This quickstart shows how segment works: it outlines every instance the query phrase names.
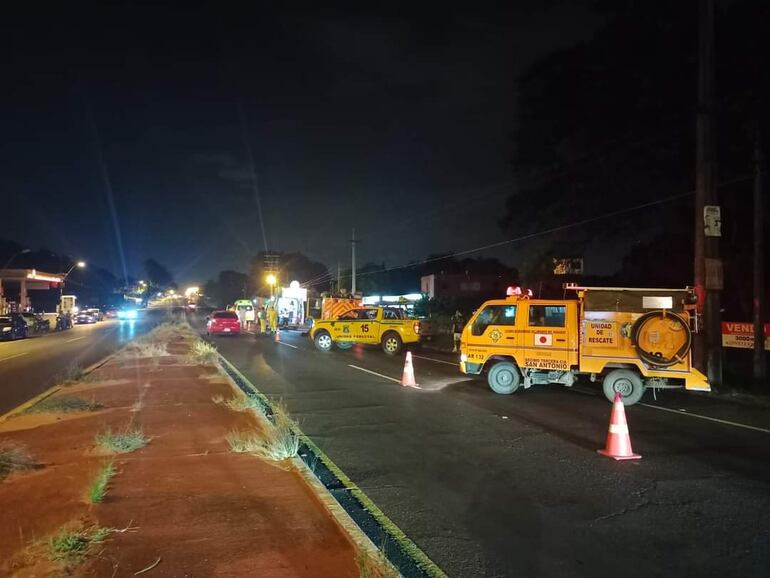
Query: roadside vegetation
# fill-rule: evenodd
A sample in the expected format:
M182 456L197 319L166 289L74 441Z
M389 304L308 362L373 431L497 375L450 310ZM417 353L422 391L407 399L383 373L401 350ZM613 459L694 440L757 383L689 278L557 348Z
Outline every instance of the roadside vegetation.
M190 357L194 362L209 365L216 363L218 357L217 348L199 338L191 345Z
M265 426L263 431L245 431L235 430L229 433L226 438L231 450L236 453L250 453L272 461L282 461L296 456L299 448L299 439L294 424L282 406L278 403L273 409L272 420L265 420Z
M252 410L264 415L264 408L261 399L255 395L237 395L229 399L224 399L224 397L220 395L212 397L212 400L215 404L222 405L233 411L247 411Z
M360 549L356 560L359 570L360 578L400 578L401 574L391 564L388 560L382 548L381 548L374 554Z
M104 406L92 399L88 400L75 396L56 396L44 399L27 409L25 413L45 413L78 412L89 412L99 410Z
M49 557L52 561L61 563L67 566L75 565L83 561L93 545L101 543L110 535L112 529L100 527L92 527L85 529L62 528L59 532L49 539L48 545L49 549Z
M23 446L12 442L0 440L0 482L14 471L33 469L40 467L33 459Z
M81 380L84 376L83 368L77 363L73 362L59 374L57 381L60 384L64 386L72 385Z
M114 462L111 460L104 463L89 487L88 498L90 503L94 504L102 502L107 492L109 483L116 472Z
M103 450L110 453L129 453L140 449L148 444L149 440L144 434L141 429L126 429L125 431L114 433L109 429L102 433L96 435L96 445Z

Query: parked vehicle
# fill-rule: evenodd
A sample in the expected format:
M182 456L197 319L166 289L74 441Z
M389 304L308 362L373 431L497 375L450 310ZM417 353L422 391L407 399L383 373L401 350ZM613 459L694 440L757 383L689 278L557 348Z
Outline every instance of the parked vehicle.
M0 317L0 340L12 340L25 338L28 334L28 326L26 321L23 316L17 313L11 313Z
M74 324L92 324L97 322L96 316L89 310L84 310L77 313L74 318Z
M322 351L329 351L335 343L339 349L348 350L356 343L369 344L379 344L384 352L389 355L394 355L400 352L405 344L419 344L421 334L420 321L409 318L401 308L369 307L348 310L333 320L316 320L309 334L318 349Z
M87 308L85 311L89 312L95 319L97 322L103 320L104 316L101 310L97 308Z
M27 325L28 333L38 333L50 331L50 321L42 316L42 315L31 312L23 312L19 315L23 317Z
M602 288L566 285L565 289L577 292L577 298L553 300L534 299L519 288L511 288L508 298L486 301L468 322L462 333L460 371L470 375L485 375L491 389L498 394L512 394L522 386L526 389L532 385L554 383L571 386L579 375L588 375L592 381L601 380L606 398L611 401L620 392L625 405L637 404L647 388L660 389L679 387L697 391L710 391L708 379L692 365L692 351L696 298L693 289Z
M108 319L113 319L118 317L118 311L116 308L112 307L108 307L104 312L104 317Z
M214 311L207 319L207 335L222 335L220 334L236 335L240 333L241 329L240 321L237 314L233 311Z

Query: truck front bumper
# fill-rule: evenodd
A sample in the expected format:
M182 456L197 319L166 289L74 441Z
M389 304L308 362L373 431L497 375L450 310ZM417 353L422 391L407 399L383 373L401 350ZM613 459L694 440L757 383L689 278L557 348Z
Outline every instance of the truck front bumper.
M482 364L469 362L465 361L460 361L460 371L465 374L476 375L480 374L482 370Z

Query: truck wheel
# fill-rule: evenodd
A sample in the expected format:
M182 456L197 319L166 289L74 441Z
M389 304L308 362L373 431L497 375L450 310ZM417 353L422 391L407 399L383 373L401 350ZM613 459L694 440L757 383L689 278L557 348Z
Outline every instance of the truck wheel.
M490 387L495 393L505 395L514 393L519 388L521 381L521 374L518 368L514 363L508 362L499 362L494 365L488 373L487 380Z
M329 333L325 331L320 331L314 338L314 342L316 346L320 351L327 352L332 349L333 342Z
M616 369L607 374L603 381L603 390L606 397L612 403L616 393L620 393L623 401L624 405L629 406L638 402L643 395L646 389L640 377L636 372L626 369Z
M403 346L402 340L398 334L392 331L385 334L382 339L381 345L384 352L389 355L394 355L398 354L401 350Z
M353 342L345 342L339 341L334 344L336 345L338 349L343 350L348 350L352 348L354 344Z

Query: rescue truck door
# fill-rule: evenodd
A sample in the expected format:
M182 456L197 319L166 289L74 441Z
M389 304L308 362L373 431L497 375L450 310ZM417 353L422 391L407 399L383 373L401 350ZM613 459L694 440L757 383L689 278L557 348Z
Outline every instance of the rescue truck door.
M577 345L575 336L570 337L568 323L574 324L576 319L575 303L566 301L562 303L532 303L522 304L522 309L526 309L525 318L520 320L524 323L522 335L523 339L522 347L525 367L532 369L551 371L555 370L566 371L577 362Z
M516 330L516 324L517 316L520 305L516 303L490 303L483 308L473 320L470 326L467 340L469 351L467 360L471 363L483 363L487 356L484 351L492 348L496 354L509 356L515 359L519 356L519 336Z

